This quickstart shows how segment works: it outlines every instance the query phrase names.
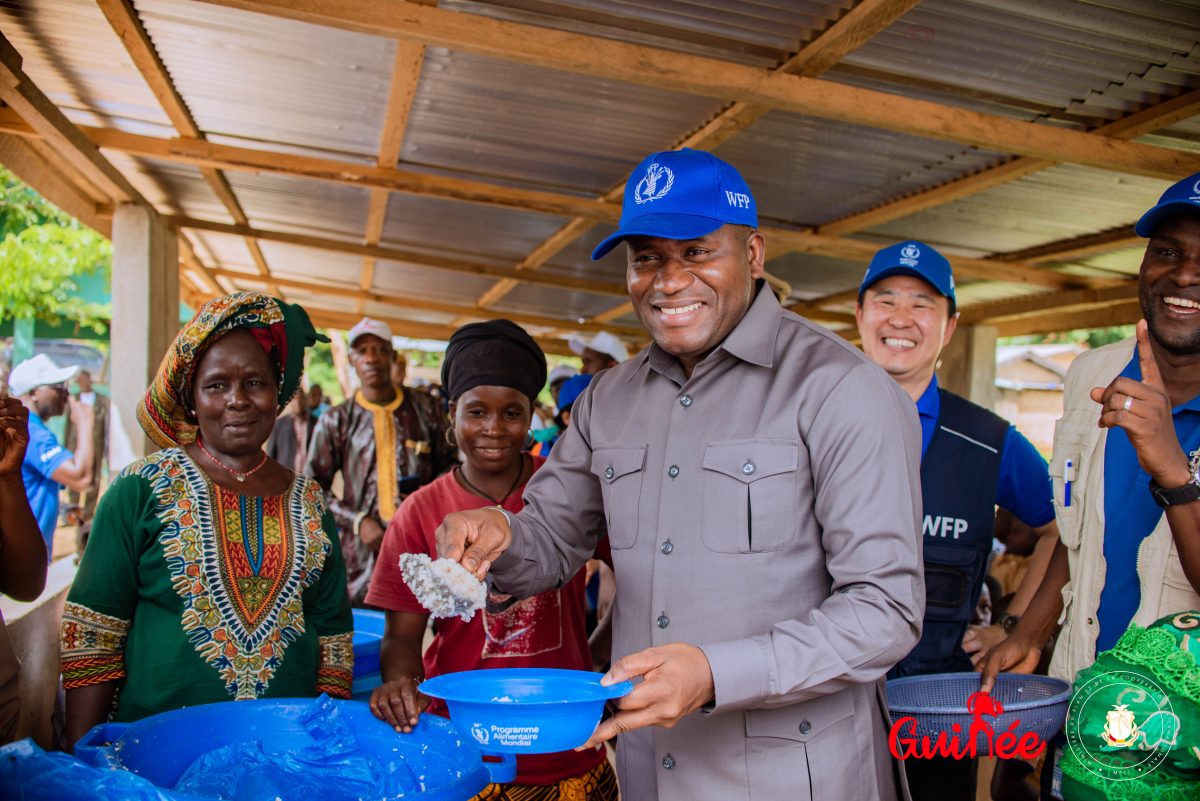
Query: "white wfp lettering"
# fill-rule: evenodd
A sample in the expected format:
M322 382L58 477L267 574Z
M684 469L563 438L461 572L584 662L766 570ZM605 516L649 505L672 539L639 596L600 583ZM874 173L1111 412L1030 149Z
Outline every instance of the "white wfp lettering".
M944 516L934 516L925 515L922 527L924 536L944 538L951 535L957 540L968 530L968 524L966 520Z
M750 197L743 193L736 193L726 190L727 201L728 205L740 208L750 208Z

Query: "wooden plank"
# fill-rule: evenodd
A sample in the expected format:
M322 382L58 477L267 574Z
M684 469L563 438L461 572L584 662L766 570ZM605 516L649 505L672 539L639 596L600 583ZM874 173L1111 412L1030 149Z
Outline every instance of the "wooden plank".
M378 3L373 0L341 0L336 4L321 0L205 0L220 5L376 35L384 35L579 74L757 105L833 120L1016 154L1169 180L1200 171L1200 155L1114 139L1110 137L1008 118L818 79L774 73L721 60L483 17L478 15L399 3Z
M1082 329L1134 324L1142 317L1140 304L1135 300L1107 306L1057 314L1046 314L1023 318L994 324L997 332L997 336L1019 336Z
M180 262L202 277L210 290L216 295L222 295L228 292L217 279L210 268L201 261L190 239L187 235L180 233L178 237L178 249Z
M552 192L514 188L472 180L425 174L409 170L357 164L350 162L266 151L182 138L164 139L120 132L112 129L86 128L85 132L98 146L163 160L255 174L265 172L450 200L531 211L566 217L577 216L605 222L615 222L620 217L620 205ZM2 126L6 132L21 133L20 129Z
M266 241L274 241L333 252L355 254L459 273L511 279L530 284L609 295L623 296L627 293L624 284L583 278L526 272L519 273L515 269L468 262L445 257L413 252L381 245L373 246L309 235L270 230L248 226L242 226L184 217L172 217L167 220L178 228L208 231L242 237L251 237Z
M1136 235L1131 224L1096 233L997 255L993 258L1000 260L1017 260L1032 263L1045 263L1075 261L1096 255L1126 248L1145 245L1146 240Z
M1137 280L1131 280L1120 286L1102 289L1086 289L1033 295L1020 298L969 305L961 309L960 324L972 324L981 323L992 324L1030 317L1043 316L1050 312L1058 313L1123 304L1137 298Z
M1018 158L959 179L905 196L877 207L853 214L818 227L818 233L843 235L868 229L940 205L964 198L1054 166L1055 161L1030 158ZM1130 139L1165 128L1179 121L1200 113L1200 90L1193 90L1131 114L1123 118L1096 128L1093 133L1120 139Z
M395 167L399 161L412 104L419 82L423 65L425 49L423 45L397 40L388 100L385 108L376 164L382 167ZM364 236L365 244L376 245L380 242L385 223L389 194L386 190L371 190ZM363 290L369 290L373 284L376 262L374 258L364 257L358 286ZM356 308L361 314L365 303L360 299Z
M782 72L815 76L824 71L844 55L863 44L916 4L917 0L862 0L850 11L777 69ZM743 130L767 112L766 108L737 101L728 106L702 127L674 145L675 149L686 147L711 150ZM534 249L518 268L535 270L592 227L593 221L576 217ZM498 284L478 300L478 305L489 305L499 300L512 289L512 284ZM624 188L623 181L603 196L602 200L616 202L622 199Z
M0 135L0 162L27 184L64 211L107 237L111 237L111 220L101 216L96 202L84 192L50 160L33 146L34 142L8 135Z
M178 93L165 66L159 57L130 0L96 0L97 4L123 45L138 70L172 123L173 127L182 135L202 139L202 134L186 105Z
M632 314L634 310L631 302L625 302L620 305L594 316L591 321L598 323L608 323L611 321L627 315Z
M176 89L165 65L162 61L142 24L130 0L97 0L98 5L144 80L155 96L177 132L184 137L200 140L205 138L185 102ZM248 219L226 178L220 171L211 167L200 167L202 175L236 224L248 225ZM257 242L246 238L247 250L262 275L270 277L270 268ZM278 285L272 283L267 285L272 294L281 295Z
M497 313L474 308L468 305L416 298L409 295L372 291L365 292L352 286L276 276L271 279L282 286L330 296L356 298L364 297L367 301L408 309L459 315L464 318L483 320L493 318ZM603 328L597 324L582 323L575 319L516 312L502 312L503 316L518 323L536 327L567 331L598 332ZM644 338L647 333L639 326L609 326L606 330L630 338ZM210 274L215 277L248 280L264 280L241 272L224 269L211 269Z
M447 342L456 329L456 326L447 326L411 321L400 317L382 316L377 318L388 324L394 335L403 336L415 339L427 339ZM305 306L314 325L320 327L346 331L360 319L360 315L325 310L315 306ZM543 337L533 337L545 353L557 355L574 356L565 340Z
M16 114L64 158L114 203L145 203L144 199L128 181L40 90L21 69L21 56L0 32L0 99L12 107Z

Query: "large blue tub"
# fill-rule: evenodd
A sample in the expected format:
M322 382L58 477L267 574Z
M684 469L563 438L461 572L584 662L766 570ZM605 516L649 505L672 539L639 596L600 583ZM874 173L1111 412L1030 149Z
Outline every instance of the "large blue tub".
M359 609L353 610L354 623L353 650L355 660L353 674L352 699L368 701L372 691L382 683L380 671L380 658L381 644L385 629L385 613L381 611Z
M92 728L75 747L76 756L86 764L126 769L164 788L173 788L196 758L226 746L259 741L266 754L292 754L316 742L301 722L314 704L313 699L262 699L204 705L155 715L130 724L108 723ZM325 700L334 706L351 731L359 749L385 767L390 777L412 788L404 792L383 795L378 798L418 798L422 801L465 801L480 791L492 778L476 747L461 737L450 722L433 715L423 715L411 734L401 734L373 716L364 702ZM194 797L176 793L175 798L190 799ZM502 771L509 772L512 767L496 765Z

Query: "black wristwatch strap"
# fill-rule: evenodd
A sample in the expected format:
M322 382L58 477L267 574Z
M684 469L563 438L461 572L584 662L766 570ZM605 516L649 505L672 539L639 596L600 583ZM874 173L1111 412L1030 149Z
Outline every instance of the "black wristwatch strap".
M1149 484L1149 490L1156 503L1161 507L1165 508L1170 506L1189 503L1200 500L1200 478L1194 471L1189 482L1180 487L1166 489L1158 485L1155 481L1151 480Z

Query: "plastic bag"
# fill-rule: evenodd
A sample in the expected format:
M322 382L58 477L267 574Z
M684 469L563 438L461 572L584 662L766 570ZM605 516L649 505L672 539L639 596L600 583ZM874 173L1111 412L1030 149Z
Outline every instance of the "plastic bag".
M343 719L337 706L326 696L321 696L305 714L300 723L314 740L313 745L285 753L273 754L265 752L262 741L243 742L219 748L200 757L185 771L174 787L177 792L229 801L332 801L391 798L423 789L403 759L384 765L359 747L353 732Z
M94 801L98 799L121 799L125 801L173 801L174 796L165 793L147 780L127 771L93 767L84 764L68 754L60 752L45 752L29 738L0 747L0 798L12 801Z

